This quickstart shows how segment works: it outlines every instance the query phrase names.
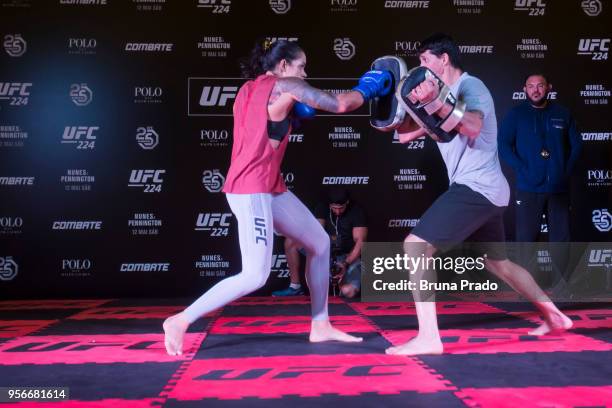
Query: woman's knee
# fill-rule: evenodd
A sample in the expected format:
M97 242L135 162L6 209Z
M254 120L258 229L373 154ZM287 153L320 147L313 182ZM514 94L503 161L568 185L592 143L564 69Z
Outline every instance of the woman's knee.
M258 289L259 289L265 285L269 277L270 265L268 265L267 268L265 266L254 269L247 268L243 268L242 272L238 275L243 282L243 286L248 293L250 293Z
M259 275L254 277L249 281L249 283L248 288L250 293L263 287L266 283L268 279L268 275Z

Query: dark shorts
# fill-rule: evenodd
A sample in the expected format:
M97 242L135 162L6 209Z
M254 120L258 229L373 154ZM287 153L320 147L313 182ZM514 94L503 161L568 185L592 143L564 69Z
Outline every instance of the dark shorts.
M491 203L486 197L464 185L453 183L429 208L423 215L412 233L440 250L445 251L463 242L474 243L485 243L476 246L479 251L486 253L488 258L496 260L502 260L507 258L504 242L505 238L503 215L506 207L498 207Z

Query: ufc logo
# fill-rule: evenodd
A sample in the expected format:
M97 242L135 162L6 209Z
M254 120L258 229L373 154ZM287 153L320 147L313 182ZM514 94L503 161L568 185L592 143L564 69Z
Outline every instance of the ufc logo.
M265 377L268 380L297 378L305 374L328 373L335 373L345 377L373 377L397 375L401 375L403 372L390 368L393 367L405 366L407 364L371 364L369 365L360 365L349 367L326 365L328 366L313 366L287 367L283 370L278 368L264 368L217 370L211 370L204 374L193 379L198 380L232 381L236 380L253 380Z
M591 250L589 258L589 263L601 265L612 265L612 249L599 249L597 250Z
M151 170L147 169L145 170L132 170L129 182L132 184L160 183L163 183L163 178L160 176L166 172L165 170Z
M26 343L18 346L3 350L3 352L46 352L63 350L61 351L71 351L78 352L90 350L100 347L119 347L128 350L144 350L158 342L154 341L142 341L134 343L119 342L97 342L93 343L81 341L70 341L48 342L41 341L39 342Z
M514 336L510 335L476 335L472 336L442 336L442 342L446 344L462 342L471 343L486 343L490 341L508 340L512 340Z
M98 45L96 39L74 38L70 38L69 41L69 48L94 48Z
M230 223L227 220L233 216L229 213L200 213L197 219L196 226L201 228L204 227L213 227L217 226L222 227L229 227Z
M331 5L334 6L353 6L357 5L357 0L331 0Z
M0 82L0 97L9 97L17 95L20 96L29 96L30 94L27 88L31 87L33 83L6 83Z
M611 40L609 38L603 39L594 38L592 39L580 39L578 48L579 52L596 52L594 51L603 52L609 52L609 45Z
M158 87L153 88L151 87L135 87L135 97L158 97L162 95L162 88Z
M287 258L285 254L273 254L272 259L272 264L271 268L274 269L286 269L288 266L287 262Z
M515 7L519 8L529 8L542 7L546 7L546 5L543 0L516 0L515 5Z
M252 327L263 327L267 326L276 327L283 327L297 325L303 325L304 321L299 319L287 320L270 319L270 320L263 319L259 320L248 319L242 320L239 317L235 320L228 321L218 325L221 327L229 328Z
M76 259L65 259L63 260L62 261L62 270L89 270L91 267L91 261L87 259L82 260Z
M80 140L83 138L87 140L96 140L96 136L94 134L95 131L99 130L99 127L95 126L91 127L85 126L66 126L63 134L62 139L68 141L75 141Z
M255 235L255 242L256 244L260 242L260 241L264 242L262 243L267 246L267 237L266 222L264 218L258 217L254 217Z
M213 87L209 86L205 86L202 91L199 103L202 106L226 106L228 101L235 98L237 93L238 87L234 86L215 86Z

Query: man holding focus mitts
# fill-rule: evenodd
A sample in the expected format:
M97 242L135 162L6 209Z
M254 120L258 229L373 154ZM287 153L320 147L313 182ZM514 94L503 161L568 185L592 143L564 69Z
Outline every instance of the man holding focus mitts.
M398 130L400 143L406 143L427 134L435 140L448 171L449 187L425 212L417 225L404 241L404 251L411 257L431 256L438 250L446 250L461 242L503 243L505 239L503 213L509 203L509 186L501 170L497 152L497 124L492 96L481 80L463 71L458 47L448 35L436 34L423 41L419 49L420 65L404 74L403 62L395 57L381 57L372 64L373 69L387 69L397 83L395 98L382 97L372 107L371 125L383 131ZM544 323L528 334L541 335L569 329L572 325L572 321L559 310L539 287L527 271L508 259L502 245L481 245L481 249L487 253L486 268L536 305L544 318ZM387 349L387 354L417 355L424 354L442 354L443 347L438 330L434 292L415 290L413 294L419 323L419 331L416 337L401 345ZM411 271L411 279L435 281L435 271L423 269Z

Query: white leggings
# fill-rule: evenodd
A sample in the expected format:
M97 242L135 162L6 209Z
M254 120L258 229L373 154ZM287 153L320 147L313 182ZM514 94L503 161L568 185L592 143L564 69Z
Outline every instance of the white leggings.
M254 291L265 284L270 273L273 248L273 229L279 233L296 241L303 246L307 254L306 265L306 276L311 295L311 311L313 320L328 320L327 302L329 281L329 269L330 249L329 238L321 225L301 201L291 191L279 194L264 193L250 194L226 194L228 202L238 221L239 239L242 263L242 271L238 274L222 280L201 296L185 310L184 314L191 323L203 315Z

